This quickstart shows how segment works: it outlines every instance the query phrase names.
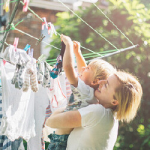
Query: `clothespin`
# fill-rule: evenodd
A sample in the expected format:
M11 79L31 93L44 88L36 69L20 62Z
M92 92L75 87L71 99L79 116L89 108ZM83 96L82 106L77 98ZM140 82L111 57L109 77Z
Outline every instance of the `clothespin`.
M56 36L57 34L57 33L55 29L53 24L50 22L48 24L48 35L49 33L51 38L54 32Z
M5 0L5 2L3 6L3 8L7 13L9 10L9 6L10 0Z
M40 38L38 40L35 45L37 45L46 37L42 34Z
M29 48L28 53L28 55L32 58L31 62L33 65L33 52L34 50Z
M34 50L29 48L28 55L32 57L33 59L33 52Z
M5 65L6 62L3 58L3 64Z
M43 17L42 20L43 20L42 25L42 30L44 30L44 24L48 30L48 25L45 17Z
M13 46L15 47L15 51L16 51L18 44L19 38L15 38Z
M24 49L26 51L32 46L30 45L28 43Z
M53 24L51 26L54 34L57 35L57 33Z
M23 12L27 12L29 3L29 0L24 0Z
M51 22L49 22L48 25L48 34L52 33L51 32Z

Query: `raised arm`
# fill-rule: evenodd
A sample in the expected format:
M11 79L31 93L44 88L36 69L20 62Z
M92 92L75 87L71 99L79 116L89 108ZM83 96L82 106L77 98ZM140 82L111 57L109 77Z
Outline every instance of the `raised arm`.
M78 77L76 72L75 71L74 66L73 51L73 43L71 39L70 38L70 37L62 35L60 36L62 41L65 43L66 47L63 58L63 68L65 72L66 76L68 79L70 83L71 84L76 87L77 87L78 83Z
M73 41L74 45L74 53L76 58L77 64L78 73L80 73L82 68L82 67L86 67L87 66L84 58L81 52L80 47L80 43L76 41Z

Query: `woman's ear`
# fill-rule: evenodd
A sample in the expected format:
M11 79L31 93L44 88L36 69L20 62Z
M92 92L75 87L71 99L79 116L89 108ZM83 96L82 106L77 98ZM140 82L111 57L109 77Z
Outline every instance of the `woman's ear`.
M117 106L118 104L118 100L113 100L112 103L113 106Z
M94 79L94 82L93 80L91 84L94 85L98 85L99 83L99 79Z

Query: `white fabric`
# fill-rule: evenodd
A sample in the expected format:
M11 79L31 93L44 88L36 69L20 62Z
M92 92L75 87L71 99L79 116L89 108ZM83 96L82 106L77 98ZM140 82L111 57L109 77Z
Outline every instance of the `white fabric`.
M67 90L63 89L67 87L66 86L65 82L62 81L65 81L65 75L61 75L59 76L55 79L51 79L51 88L49 88L47 92L48 92L48 96L50 101L51 107L51 111L53 112L57 109L59 108L66 107L67 103L66 93L63 92ZM61 76L63 77L60 77Z
M34 111L34 93L29 88L28 92L23 92L22 90L16 89L14 85L11 84L11 80L13 76L15 70L15 66L12 65L6 62L5 66L1 61L2 84L2 97L3 111L2 126L1 130L1 134L5 135L12 141L20 137L24 138L27 142L31 137L35 136L35 130Z
M114 117L111 109L105 109L102 105L98 104L92 104L88 106L80 109L78 110L81 115L81 119L82 127L76 128L70 133L67 144L67 150L113 150L113 147L116 141L118 132L118 119L117 121Z
M75 88L72 84L71 86L72 92L74 96L74 101L82 101L81 107L82 107L86 106L90 104L97 103L97 101L94 97L94 89L84 83L84 81L82 81L79 77L78 79L78 86L76 87Z
M17 47L16 52L14 46L13 45L9 45L5 50L3 54L2 52L2 57L7 61L12 63L13 64L18 64L23 65L27 63L30 59L30 57L31 56L27 55L26 51L25 51L21 49L18 49Z
M43 87L41 86L43 85L39 85L39 90L36 94L35 92L35 98L34 96L35 101L34 110L35 126L36 136L31 138L28 142L27 145L27 150L40 150L42 149L41 144L42 132L43 124L45 119L45 115L46 109L49 103L49 99L47 93L47 89Z

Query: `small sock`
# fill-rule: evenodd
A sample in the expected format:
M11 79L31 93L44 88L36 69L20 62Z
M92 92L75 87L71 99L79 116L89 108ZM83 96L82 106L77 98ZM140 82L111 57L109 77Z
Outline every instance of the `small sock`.
M49 72L51 71L49 66L45 61L44 64L44 71L43 84L42 82L43 87L46 87L44 88L49 87L50 87L50 83L51 81Z
M24 83L22 89L24 92L27 92L29 88L30 84L30 77L33 72L30 68L27 68L24 76Z
M37 76L36 68L34 68L33 72L34 73L30 75L30 82L31 88L33 92L37 92L38 91L38 87Z

